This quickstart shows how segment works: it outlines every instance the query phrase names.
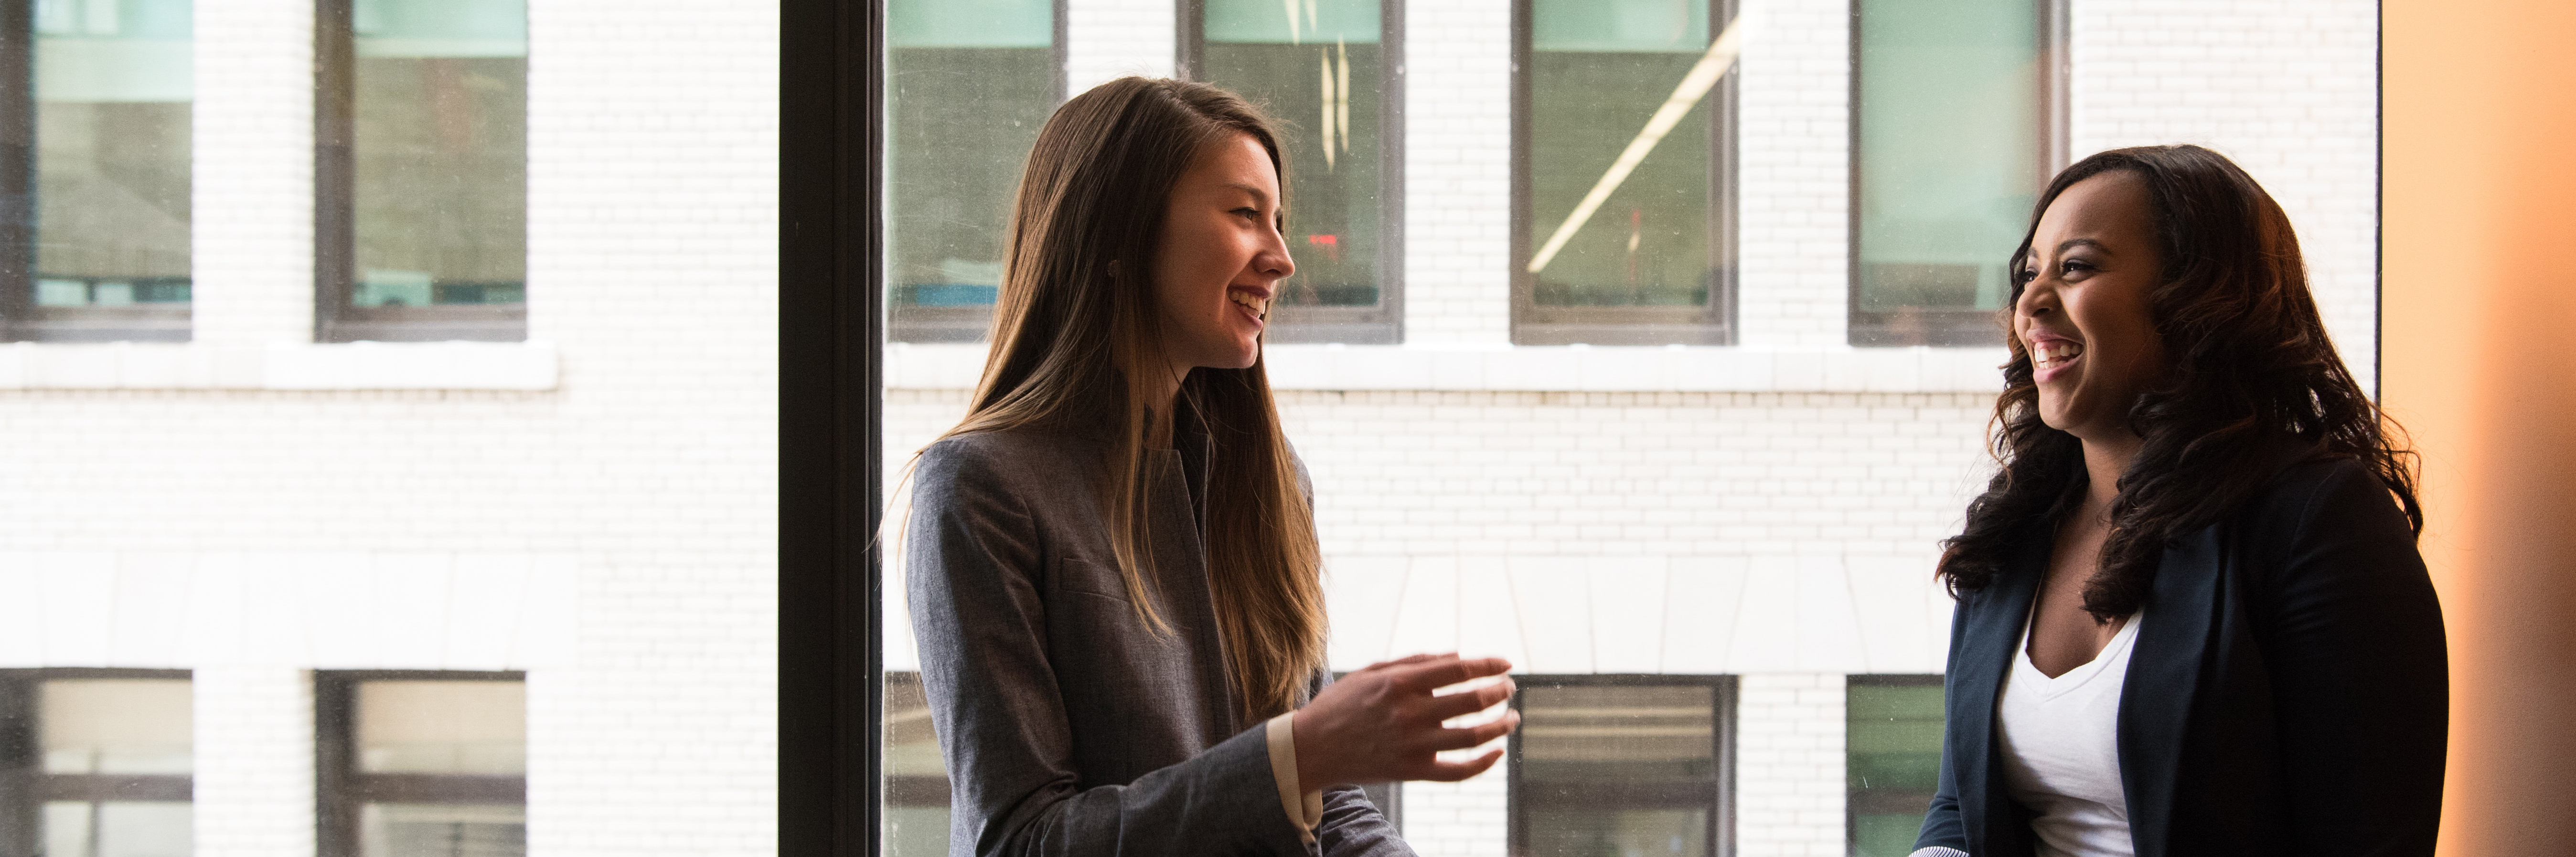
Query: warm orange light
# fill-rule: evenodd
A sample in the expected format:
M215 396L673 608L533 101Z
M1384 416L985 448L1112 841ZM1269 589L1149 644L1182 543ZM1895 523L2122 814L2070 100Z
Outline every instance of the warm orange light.
M2421 452L2428 525L2422 545L2444 602L2453 667L2452 744L2441 853L2450 857L2576 854L2576 262L2576 101L2576 5L2560 0L2385 0L2383 11L2382 389L2392 414L2410 429Z

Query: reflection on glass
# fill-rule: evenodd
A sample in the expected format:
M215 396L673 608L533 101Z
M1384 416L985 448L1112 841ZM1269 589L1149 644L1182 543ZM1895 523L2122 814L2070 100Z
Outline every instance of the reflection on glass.
M1711 855L1719 797L1718 688L1709 684L1544 686L1535 677L1522 683L1518 765L1511 774L1519 781L1515 823L1528 855L1573 857L1595 855Z
M362 854L398 857L518 857L525 854L525 807L504 805L370 804L362 809Z
M888 857L939 857L948 853L950 813L950 785L918 673L890 671L885 674L884 713L884 752L885 796L883 842Z
M1711 46L1711 5L1705 0L1532 0L1528 78L1528 208L1523 219L1525 245L1535 251L1557 232ZM1706 307L1718 275L1712 240L1712 97L1702 98L1534 276L1531 299L1541 307Z
M1290 5L1270 0L1205 0L1201 80L1243 95L1281 122L1290 174L1289 247L1297 262L1298 273L1284 284L1279 300L1285 307L1316 306L1372 307L1379 303L1381 140L1381 5L1379 0L1327 0Z
M6 730L35 739L20 749L0 748L12 771L0 775L0 786L12 781L27 785L0 788L0 819L26 819L34 823L31 831L0 820L0 847L11 853L39 853L56 857L186 857L192 848L192 806L188 803L193 762L192 686L186 678L46 678L36 670L0 673L0 721L12 721Z
M527 33L525 0L353 0L351 24L355 37L352 158L356 278L349 299L355 307L410 307L465 304L522 304L525 299L526 243Z
M85 802L55 801L44 804L41 819L45 857L190 857L193 848L192 805L184 802Z
M191 113L193 94L192 6L190 0L40 0L34 3L34 98L36 141L36 229L29 317L45 327L30 338L185 340L191 294Z
M525 853L525 799L508 794L513 788L523 794L526 768L526 685L520 681L380 680L360 683L356 689L354 757L359 772L370 776L367 792L378 799L360 808L360 852L369 857L516 857Z
M1938 4L1884 0L1859 0L1857 66L1857 300L1853 344L1991 344L2001 340L1992 316L2008 295L2005 265L2019 241L2044 175L2045 137L2038 0L1976 0Z
M1060 97L1053 0L889 0L886 51L888 70L887 111L889 295L896 317L896 338L920 341L969 341L979 337L1001 281L1004 229L1020 171L1040 129Z
M1853 676L1847 690L1847 776L1853 843L1858 857L1904 857L1910 853L1937 784L1944 725L1943 689L1938 676Z

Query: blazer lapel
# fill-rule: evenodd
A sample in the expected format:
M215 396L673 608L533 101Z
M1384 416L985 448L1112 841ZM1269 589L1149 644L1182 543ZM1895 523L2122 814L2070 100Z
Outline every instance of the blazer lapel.
M2190 719L2215 616L2223 601L2219 592L2222 564L2215 527L2168 546L2143 609L2147 615L2135 641L2120 703L2117 739L2124 793L2137 857L2168 857L2176 789Z
M1967 602L1970 616L1949 690L1952 715L1959 719L1951 733L1958 737L1953 752L1962 817L1973 821L1967 832L1971 852L1979 855L2017 853L2027 850L2028 833L2024 815L2007 795L2000 771L2000 742L1995 739L1994 715L2004 680L2014 662L2017 646L2053 544L2045 530L2039 531L2021 562Z

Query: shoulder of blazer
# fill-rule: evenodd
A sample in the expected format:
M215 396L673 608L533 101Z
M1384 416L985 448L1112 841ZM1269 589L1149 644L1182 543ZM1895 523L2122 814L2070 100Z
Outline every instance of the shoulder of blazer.
M2357 492L2385 499L2392 511L2397 503L2385 484L2362 461L2346 457L2318 457L2302 460L2285 467L2232 518L2238 533L2239 550L2247 551L2251 558L2282 559L2320 535L2337 535L2321 529L2347 525L2354 522L2322 520L2329 515L2327 510Z

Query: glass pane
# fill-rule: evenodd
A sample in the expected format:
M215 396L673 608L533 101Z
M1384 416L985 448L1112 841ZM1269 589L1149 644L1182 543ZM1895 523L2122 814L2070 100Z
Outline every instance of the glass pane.
M193 807L186 803L162 802L115 802L91 803L56 801L42 805L44 855L48 857L189 857L193 848Z
M356 278L350 301L360 307L524 303L526 268L527 25L524 0L354 0L351 19L355 37L353 153Z
M886 672L884 712L885 825L882 838L889 857L937 857L948 852L950 786L918 672Z
M1649 119L1670 97L1713 40L1708 3L1696 0L1533 0L1529 88L1529 193L1525 240L1538 256L1532 298L1539 306L1707 306L1718 273L1710 250L1713 205L1711 99L1703 95L1587 217L1578 206L1606 178L1623 152L1645 135ZM1545 247L1570 225L1571 233L1551 255Z
M996 300L1001 277L1004 227L1021 167L1044 122L1060 98L1051 0L891 0L889 7L887 111L889 298L898 316L911 307L947 312L956 319L944 333L909 338L974 339L983 332L983 312Z
M1903 857L1910 852L1937 785L1944 724L1943 688L1936 676L1904 685L1853 681L1847 689L1847 780L1856 854L1862 857Z
M515 681L372 681L359 684L356 703L357 761L361 772L496 775L526 773L526 684Z
M1533 679L1524 682L1517 777L1521 780L1518 823L1527 834L1531 855L1617 855L1710 854L1710 817L1718 800L1717 689L1707 685L1653 686L1538 686Z
M1922 344L1934 341L1925 312L1997 311L2009 293L2004 267L2022 235L2046 170L2039 11L2035 0L1990 0L1937 4L1883 0L1861 0L1858 11L1858 168L1858 312L1894 314L1880 322L1891 328L1870 340L1869 319L1855 320L1855 343ZM1991 321L1976 320L1984 341L1998 340Z
M1382 56L1379 0L1323 0L1291 7L1273 0L1206 0L1202 79L1242 95L1269 111L1283 126L1290 175L1289 244L1299 271L1282 285L1281 303L1294 306L1376 306L1379 299Z
M367 857L523 857L526 853L526 815L523 806L500 806L400 804L368 804L361 812L361 853Z
M191 105L193 97L192 5L188 0L45 0L35 3L35 97L37 140L37 227L31 304L40 311L88 307L119 307L117 315L74 324L99 326L85 335L66 331L45 338L184 339L191 294Z
M193 736L191 683L185 679L58 679L42 682L39 706L43 768L46 774L140 774L185 775L191 773Z

